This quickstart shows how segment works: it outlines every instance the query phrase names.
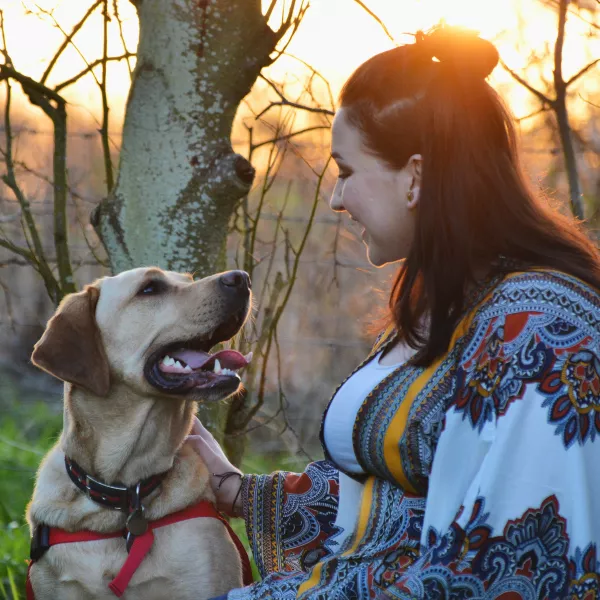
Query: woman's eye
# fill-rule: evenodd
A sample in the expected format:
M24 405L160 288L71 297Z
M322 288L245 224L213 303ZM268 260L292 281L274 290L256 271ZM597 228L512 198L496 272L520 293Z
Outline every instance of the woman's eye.
M139 290L138 295L155 295L163 291L164 291L164 283L156 281L152 281L144 284Z
M342 180L346 179L352 175L352 172L350 171L340 170L338 176L338 178Z

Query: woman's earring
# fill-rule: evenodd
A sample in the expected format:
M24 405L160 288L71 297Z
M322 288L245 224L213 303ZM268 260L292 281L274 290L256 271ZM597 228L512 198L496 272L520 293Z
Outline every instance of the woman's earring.
M414 199L414 194L413 190L409 190L407 193L407 197L408 203L411 203Z

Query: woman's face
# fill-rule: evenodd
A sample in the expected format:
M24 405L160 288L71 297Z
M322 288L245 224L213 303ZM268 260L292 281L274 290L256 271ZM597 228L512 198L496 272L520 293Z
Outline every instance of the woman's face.
M419 194L421 159L419 155L412 156L403 170L394 170L380 159L368 151L364 144L360 131L346 119L346 109L342 108L337 111L332 128L332 156L339 167L339 176L330 201L331 208L335 211L346 211L352 219L361 224L363 228L362 238L367 248L368 261L375 266L380 266L406 258L413 239L415 213ZM413 199L409 201L409 191L413 191Z

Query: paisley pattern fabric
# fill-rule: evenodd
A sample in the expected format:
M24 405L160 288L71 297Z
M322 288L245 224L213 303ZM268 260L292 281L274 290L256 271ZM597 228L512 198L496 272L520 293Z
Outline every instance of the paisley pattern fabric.
M356 525L343 535L335 525L338 507L343 505L339 471L330 460L310 464L303 474L246 475L243 486L247 530L263 581L228 594L229 600L274 599L336 600L393 598L402 599L600 600L600 565L597 554L600 537L600 300L597 292L578 280L559 272L539 270L511 275L483 290L457 327L447 354L425 369L406 363L384 379L366 398L357 415L353 435L355 454L366 473ZM363 364L395 338L394 332L386 333Z

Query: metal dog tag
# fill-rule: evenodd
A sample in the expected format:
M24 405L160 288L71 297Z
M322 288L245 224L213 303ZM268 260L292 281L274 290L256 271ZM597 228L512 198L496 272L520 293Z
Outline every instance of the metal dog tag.
M133 511L129 516L126 522L126 526L128 531L134 536L140 536L144 534L148 529L148 522L144 515L144 507L142 506Z

